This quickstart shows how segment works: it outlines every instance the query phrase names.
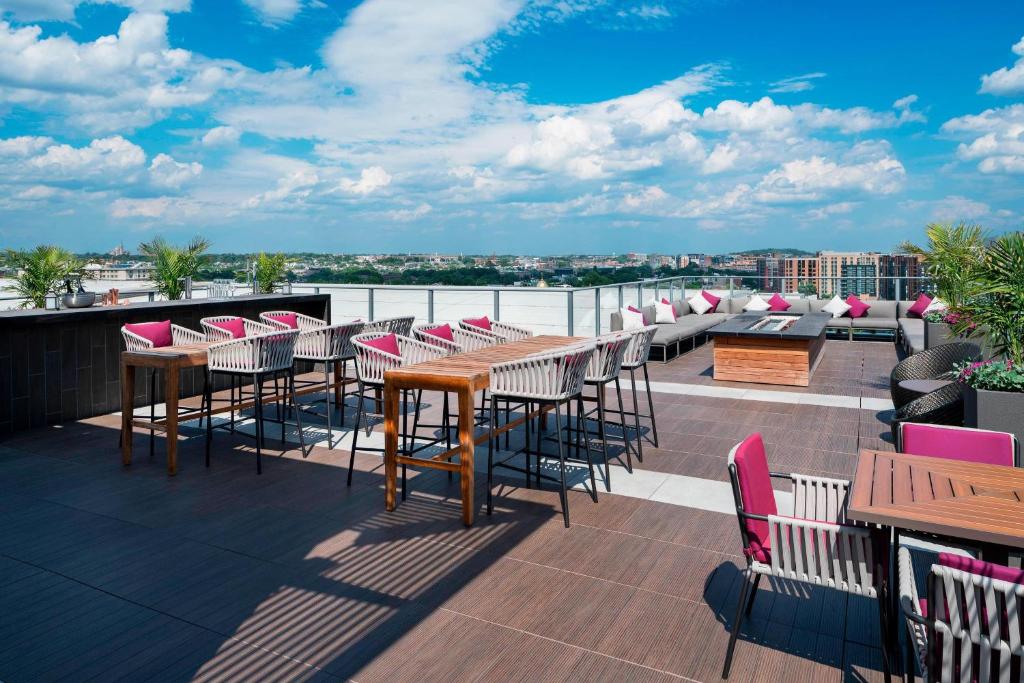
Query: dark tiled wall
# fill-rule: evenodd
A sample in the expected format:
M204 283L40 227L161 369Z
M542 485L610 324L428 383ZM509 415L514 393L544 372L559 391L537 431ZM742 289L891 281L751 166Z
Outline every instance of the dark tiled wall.
M120 411L120 353L125 349L119 328L126 323L171 319L173 323L200 331L199 318L217 315L236 315L256 319L261 311L290 310L321 318L329 317L329 297L325 295L275 295L210 301L166 302L64 312L0 314L0 437L20 430ZM203 372L192 368L181 373L181 397L194 396L202 392ZM149 405L149 372L141 368L136 371L135 406ZM163 378L158 376L156 401L163 402Z

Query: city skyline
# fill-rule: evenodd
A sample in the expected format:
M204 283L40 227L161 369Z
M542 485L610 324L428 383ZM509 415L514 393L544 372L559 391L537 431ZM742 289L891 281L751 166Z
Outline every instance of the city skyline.
M1024 5L940 3L918 8L872 2L852 7L785 4L487 0L448 3L170 0L114 0L107 2L0 0L0 247L23 248L50 241L78 251L104 251L116 243L136 244L160 233L177 242L202 232L217 251L532 253L724 253L786 244L808 249L892 251L902 240L920 240L927 222L977 221L995 232L1021 228L1024 151ZM934 45L969 46L967 50L935 50ZM778 49L799 41L801 51Z

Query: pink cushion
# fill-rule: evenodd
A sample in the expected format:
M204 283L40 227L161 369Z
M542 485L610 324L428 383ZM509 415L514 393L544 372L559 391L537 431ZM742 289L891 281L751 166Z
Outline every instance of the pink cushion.
M768 516L778 514L762 437L758 432L746 438L735 450L734 460L744 511L748 513ZM761 562L770 562L770 542L768 522L747 519L745 523L749 539L750 545L744 552Z
M454 342L454 337L452 329L448 323L440 326L432 328L427 328L422 330L427 334L452 342Z
M477 319L465 319L464 322L469 325L483 329L488 331L492 330L491 324L489 319L486 315L482 317Z
M966 428L954 428L905 422L902 426L902 453L1014 467L1014 447L1013 436L1008 433Z
M661 304L672 306L672 310L673 318L678 319L679 314L675 307L667 298L663 297L661 300Z
M1018 569L991 563L960 555L948 553L940 553L938 559L938 565L956 569L978 575L1013 583L1024 584L1024 569Z
M264 316L268 319L282 323L286 325L291 329L298 329L297 317L297 313L281 313L283 314L268 315Z
M234 339L244 338L246 335L244 320L240 316L226 321L216 322L210 323L214 326L227 331L231 334Z
M394 333L392 333L379 338L364 341L363 343L368 346L389 354L401 357L401 352L398 344L397 337Z
M710 310L707 312L712 313L717 312L717 307L721 299L721 298L702 290L701 295L712 305Z
M631 305L627 306L627 310L636 313L641 314L643 323L646 326L650 324L650 322L645 314L639 309Z
M769 305L769 311L776 312L782 312L786 311L791 307L791 303L784 298L779 293L775 293L768 301Z
M860 318L865 316L870 307L870 306L862 301L857 297L851 294L847 297L846 302L850 308L847 312L847 315L852 318Z
M130 324L127 324L123 327L128 331L150 341L154 347L164 347L173 345L173 339L170 319L165 321Z
M930 304L932 300L928 295L921 293L913 305L908 309L907 314L908 317L917 318L921 318L925 310Z

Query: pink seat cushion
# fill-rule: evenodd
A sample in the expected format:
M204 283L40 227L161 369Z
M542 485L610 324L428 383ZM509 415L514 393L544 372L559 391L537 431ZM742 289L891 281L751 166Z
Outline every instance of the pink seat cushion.
M1014 467L1014 437L1008 433L966 428L950 428L926 424L904 423L902 427L902 453Z
M291 329L298 329L297 317L297 313L281 313L283 314L268 315L264 317L281 323L286 325Z
M246 335L244 320L240 316L229 320L210 323L214 326L229 332L234 339L244 338Z
M639 309L631 305L627 306L627 310L636 313L641 314L644 326L650 325L650 322L645 314Z
M846 302L850 308L846 315L852 318L860 318L865 316L870 307L870 306L862 301L857 297L851 294L847 297Z
M482 317L477 319L465 319L465 323L474 327L477 327L489 331L493 330L489 319L486 315Z
M711 305L711 309L707 312L711 313L715 313L717 311L717 307L721 300L721 298L702 290L701 294Z
M385 336L362 342L366 345L392 355L402 357L396 334L392 333Z
M454 342L454 337L452 329L449 323L432 328L428 328L424 329L424 332L433 336L452 342Z
M939 565L956 569L974 574L1017 584L1024 584L1024 570L987 562L964 556L950 553L940 553L938 559Z
M921 293L913 305L907 310L907 316L913 318L921 318L925 310L930 304L932 300L928 295Z
M123 327L128 331L150 341L155 348L170 346L173 344L172 328L170 319L165 321L130 324L127 324Z
M754 433L742 442L735 451L734 460L744 511L748 513L762 515L777 515L777 508L762 438L759 433ZM770 562L770 540L768 523L763 520L745 520L750 546L744 550L748 555L761 562Z
M790 302L789 302L778 293L776 293L768 300L769 306L769 311L776 312L783 312L788 310L791 306Z

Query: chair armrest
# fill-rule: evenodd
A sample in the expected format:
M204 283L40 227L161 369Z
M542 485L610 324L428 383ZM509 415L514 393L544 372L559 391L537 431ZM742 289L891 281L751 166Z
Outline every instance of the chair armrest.
M408 337L398 336L397 339L402 355L402 366L411 365L448 356L449 352L439 346Z
M850 483L846 480L795 474L788 475L792 482L793 515L804 519L845 524Z
M323 320L300 313L295 316L299 331L305 331L325 327L329 324Z
M508 341L517 341L528 338L532 336L532 331L524 327L498 321L491 321L492 331L503 337Z
M206 341L206 336L200 332L176 325L172 324L172 343L175 345L201 343Z
M266 334L280 330L272 325L255 321L243 317L243 325L247 336L254 336Z
M121 330L127 351L138 351L152 349L154 344L149 340L122 327Z

